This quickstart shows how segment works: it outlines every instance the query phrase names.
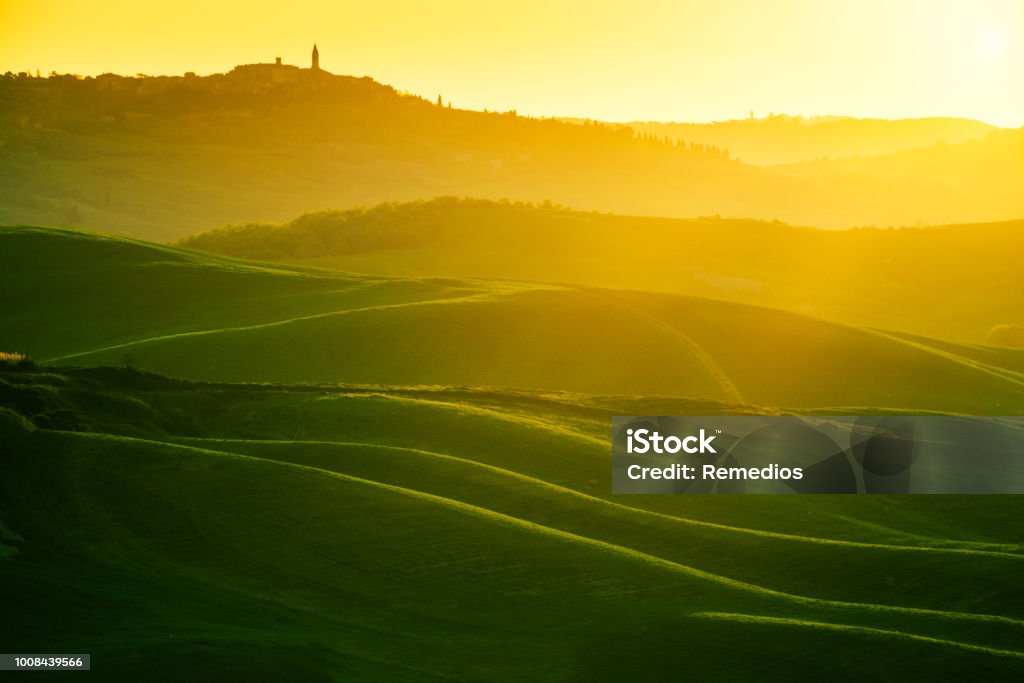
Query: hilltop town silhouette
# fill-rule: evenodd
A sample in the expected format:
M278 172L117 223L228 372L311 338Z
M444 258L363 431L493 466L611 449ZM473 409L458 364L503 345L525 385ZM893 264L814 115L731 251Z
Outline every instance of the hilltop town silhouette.
M273 63L258 63L239 65L233 68L229 75L260 80L269 80L276 83L283 83L292 82L304 77L323 75L333 75L320 68L318 47L315 43L312 49L310 67L306 69L290 64L284 64L280 56L276 57ZM186 74L186 76L194 76L194 74Z

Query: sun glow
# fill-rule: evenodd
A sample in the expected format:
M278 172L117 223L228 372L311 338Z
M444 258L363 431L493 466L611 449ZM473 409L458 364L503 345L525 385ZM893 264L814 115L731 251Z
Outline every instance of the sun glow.
M994 27L987 27L977 32L975 38L975 48L978 54L983 58L992 60L1004 57L1007 51L1008 45L1008 40L1005 32L998 28Z

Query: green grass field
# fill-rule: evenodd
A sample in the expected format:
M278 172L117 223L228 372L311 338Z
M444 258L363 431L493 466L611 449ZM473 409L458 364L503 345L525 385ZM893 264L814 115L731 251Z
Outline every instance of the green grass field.
M1024 674L1024 497L1009 496L610 496L610 417L617 414L885 411L1018 414L1024 409L1024 365L1020 351L969 346L845 325L766 308L673 294L468 279L374 277L229 259L117 238L41 228L0 228L2 349L32 354L37 369L0 369L0 602L0 639L10 651L92 652L94 674L105 680L632 680L747 679L934 680L938 677L1014 679Z

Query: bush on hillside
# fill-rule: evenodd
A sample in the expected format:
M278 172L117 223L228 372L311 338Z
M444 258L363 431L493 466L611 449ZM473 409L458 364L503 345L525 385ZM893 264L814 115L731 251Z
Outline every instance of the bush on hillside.
M461 210L565 210L549 202L538 205L529 203L448 197L439 198L402 203L388 202L369 208L363 207L346 210L330 210L306 214L286 224L254 223L227 226L177 241L180 246L233 256L260 260L299 259L354 254L393 249L413 249L422 247L438 240L455 212ZM485 229L488 218L483 216L481 229Z

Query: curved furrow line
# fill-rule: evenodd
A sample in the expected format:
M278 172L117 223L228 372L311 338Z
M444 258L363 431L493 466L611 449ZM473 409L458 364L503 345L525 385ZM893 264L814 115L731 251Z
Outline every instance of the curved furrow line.
M884 331L868 328L863 328L864 332L910 347L914 349L943 359L947 361L1008 382L1024 389L1024 375L1013 371L988 365L978 361L946 351L915 341L910 340Z
M42 363L51 363L111 351L153 343L179 339L272 328L311 320L322 319L372 311L452 303L459 303L476 300L485 300L495 296L491 291L478 294L400 303L337 310L257 324L184 332L145 338L99 348L67 354L43 360Z
M608 440L595 437L549 421L528 416L522 413L514 413L467 403L455 403L411 396L401 396L385 391L373 391L348 394L343 391L335 395L318 396L317 400L331 401L335 396L354 395L360 397L378 396L397 403L405 403L458 410L461 413L477 415L524 427L537 428L549 433L598 447L608 448ZM304 443L314 443L309 440Z
M999 544L974 544L970 546L953 547L904 545L832 539L741 527L652 511L599 497L528 475L468 458L421 449L363 442L329 441L312 440L298 442L304 444L367 448L403 452L454 462L467 466L479 468L526 484L599 505L683 525L737 534L783 541L850 548L882 550L896 552L977 556L1024 561L1024 555L1009 550L1024 550L1018 546ZM234 439L207 439L189 438L187 442L227 444L252 442L287 446L296 443L288 441ZM980 549L985 547L1005 548L1001 550Z
M665 569L684 576L749 594L767 597L802 607L856 612L867 611L889 615L934 618L957 622L991 625L997 624L1024 630L1024 620L998 615L953 612L942 610L814 598L773 589L724 576L620 545L555 528L453 499L404 487L306 465L242 454L149 440L88 434L85 438L113 439L160 445L194 454L225 458L272 467L279 467L331 478L399 495L503 526L591 548L598 549L641 562L646 565Z
M769 625L777 625L836 631L846 633L856 633L922 642L950 647L997 656L1024 660L1024 652L1015 650L1006 650L952 640L914 634L894 630L827 622L725 612L709 612L693 612L692 617L723 621Z

